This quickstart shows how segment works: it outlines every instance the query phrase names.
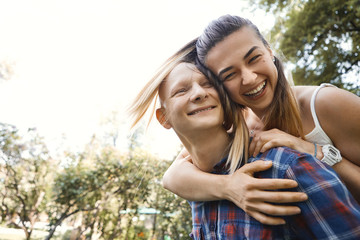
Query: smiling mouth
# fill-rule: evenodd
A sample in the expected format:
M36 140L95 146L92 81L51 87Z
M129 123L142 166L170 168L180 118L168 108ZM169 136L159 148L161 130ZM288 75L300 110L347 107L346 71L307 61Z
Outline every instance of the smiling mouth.
M203 109L195 111L188 113L188 115L194 115L199 113L202 112L211 110L215 108L215 106L211 106L213 107L210 107Z
M255 97L261 94L265 88L267 83L267 81L264 81L263 83L256 88L246 93L244 93L245 96L250 97Z

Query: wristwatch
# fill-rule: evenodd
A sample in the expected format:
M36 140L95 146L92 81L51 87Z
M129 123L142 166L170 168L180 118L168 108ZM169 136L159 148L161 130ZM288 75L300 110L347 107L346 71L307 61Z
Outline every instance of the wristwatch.
M323 162L329 165L330 166L332 166L337 163L341 161L342 159L342 157L339 150L333 146L329 144L322 146L322 150L324 157L320 160Z

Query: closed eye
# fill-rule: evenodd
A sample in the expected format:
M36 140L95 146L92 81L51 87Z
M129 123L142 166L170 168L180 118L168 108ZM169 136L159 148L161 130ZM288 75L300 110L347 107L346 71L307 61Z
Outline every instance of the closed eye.
M232 77L234 77L236 73L237 72L233 72L224 77L223 81L227 81L232 79Z
M208 81L204 81L205 82L201 83L201 86L206 87L213 87L213 85Z
M182 88L177 90L176 90L172 96L173 97L177 95L180 95L186 92L188 90L186 88Z
M257 58L261 56L262 55L257 55L253 57L249 60L249 63L251 63L257 59Z

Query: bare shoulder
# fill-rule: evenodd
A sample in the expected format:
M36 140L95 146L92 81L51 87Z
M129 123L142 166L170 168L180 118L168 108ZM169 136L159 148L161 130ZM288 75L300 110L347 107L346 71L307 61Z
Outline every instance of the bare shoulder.
M318 86L293 86L292 89L296 99L301 109L310 105L310 101L313 93Z
M343 113L343 116L350 115L356 115L360 110L360 97L346 90L334 87L324 87L319 91L317 95L315 104L318 114L331 115L334 113L338 114Z
M322 127L327 134L332 140L334 144L341 152L344 157L356 164L360 166L360 157L359 159L360 150L360 97L348 91L342 89L331 87L325 87L320 90L317 96L315 104L317 114Z

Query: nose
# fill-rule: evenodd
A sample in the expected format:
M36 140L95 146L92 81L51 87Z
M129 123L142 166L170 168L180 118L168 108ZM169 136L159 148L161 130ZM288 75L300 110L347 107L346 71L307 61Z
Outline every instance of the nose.
M244 69L242 72L241 79L242 77L242 85L249 85L253 84L256 80L257 76L256 72L255 74L251 69Z
M193 102L200 101L207 97L208 95L208 93L206 89L200 85L196 83L194 83L192 87L192 92L190 100Z

